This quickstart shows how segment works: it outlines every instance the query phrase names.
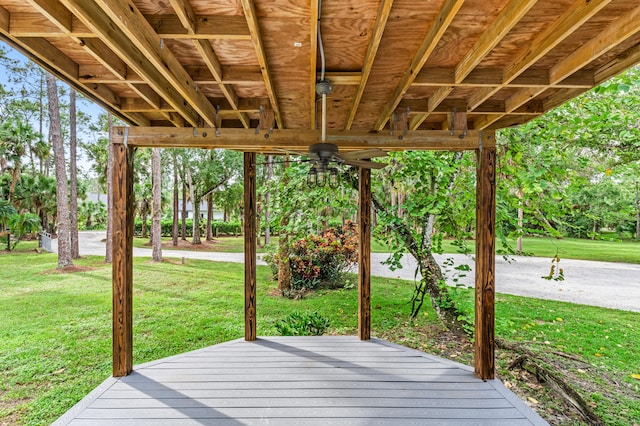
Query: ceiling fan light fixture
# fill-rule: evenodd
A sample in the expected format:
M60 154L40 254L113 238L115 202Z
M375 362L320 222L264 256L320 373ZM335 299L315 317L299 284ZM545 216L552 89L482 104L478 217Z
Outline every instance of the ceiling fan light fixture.
M338 169L336 168L329 168L329 173L330 171L328 182L329 187L333 189L337 189L339 185L339 178Z
M307 186L312 189L316 187L318 183L318 175L317 170L315 166L312 166L309 171L307 177Z

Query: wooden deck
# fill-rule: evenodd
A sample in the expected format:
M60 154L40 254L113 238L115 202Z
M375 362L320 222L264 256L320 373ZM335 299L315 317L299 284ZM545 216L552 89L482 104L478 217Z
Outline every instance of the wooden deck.
M178 425L494 425L547 425L545 421L496 380L484 382L476 378L469 367L381 340L361 341L354 337L329 337L277 337L261 338L254 342L237 340L137 366L132 374L123 378L107 380L57 421L54 425Z

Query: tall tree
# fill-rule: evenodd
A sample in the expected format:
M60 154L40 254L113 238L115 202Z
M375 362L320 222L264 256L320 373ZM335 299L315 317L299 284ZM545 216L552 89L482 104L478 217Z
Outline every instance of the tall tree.
M71 254L72 258L76 259L80 257L78 235L78 193L77 170L77 131L76 108L76 91L71 87L70 94L69 116L70 122L70 160L69 164L70 170L70 177L69 181L70 191L70 208L69 217Z
M161 156L159 148L153 148L152 151L151 161L152 169L152 224L151 231L152 253L152 260L158 262L162 261L162 245L161 222L162 211L161 200L162 196L161 191Z
M58 268L65 268L73 265L72 258L70 236L67 178L63 143L61 131L60 111L59 106L56 80L54 76L49 73L47 75L47 87L49 110L49 116L50 124L49 135L52 141L54 152L54 160L56 173L56 186L58 221Z
M173 175L173 212L172 235L172 246L178 246L179 218L179 188L178 173L177 154L175 149L171 150L172 155Z

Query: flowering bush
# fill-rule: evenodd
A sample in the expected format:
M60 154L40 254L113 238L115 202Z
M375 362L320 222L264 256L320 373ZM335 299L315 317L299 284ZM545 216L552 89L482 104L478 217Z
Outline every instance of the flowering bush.
M289 260L291 268L292 284L294 290L303 288L312 289L322 285L334 287L340 285L341 273L357 263L358 250L357 229L355 224L348 222L340 228L332 228L326 231L321 235L309 235L293 243Z

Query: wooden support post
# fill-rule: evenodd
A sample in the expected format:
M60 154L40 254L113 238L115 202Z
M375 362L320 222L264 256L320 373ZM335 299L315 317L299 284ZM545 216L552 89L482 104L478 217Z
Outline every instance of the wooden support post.
M133 249L134 208L133 203L133 149L117 143L114 147L114 153L112 173L113 201L112 246L112 302L113 318L112 333L113 377L127 376L132 370L133 361L132 356L133 342L132 333Z
M496 154L495 148L485 148L477 151L476 221L476 255L475 290L475 373L479 378L486 380L494 378L494 331L495 277L495 212L496 200L495 176Z
M256 341L256 263L257 241L256 204L256 153L252 152L244 152L244 237L245 241L244 246L245 272L245 341Z
M360 340L370 340L370 284L371 262L370 258L371 214L371 169L361 168L359 170L359 264L358 287L358 333Z

